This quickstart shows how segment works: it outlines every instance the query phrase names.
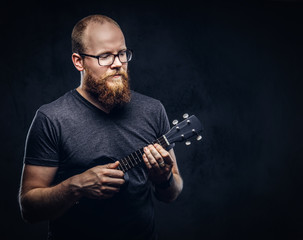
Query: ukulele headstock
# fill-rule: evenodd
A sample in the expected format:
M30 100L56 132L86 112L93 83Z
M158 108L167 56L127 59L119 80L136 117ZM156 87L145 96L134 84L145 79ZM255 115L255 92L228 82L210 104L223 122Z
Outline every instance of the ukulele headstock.
M186 145L190 145L191 143L188 139L193 138L191 137L196 137L196 140L199 141L202 139L202 135L199 134L202 132L202 125L198 118L194 115L189 116L186 112L183 116L184 120L183 121L179 123L177 119L172 122L174 126L171 129L165 136L167 140L170 144L178 142L183 142L184 140Z

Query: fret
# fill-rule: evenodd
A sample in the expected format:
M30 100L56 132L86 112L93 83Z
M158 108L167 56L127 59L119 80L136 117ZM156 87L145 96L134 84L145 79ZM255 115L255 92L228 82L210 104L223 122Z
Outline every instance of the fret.
M127 168L127 171L131 169L132 167L128 161L124 161L127 163L125 163Z
M119 161L120 163L118 167L118 168L122 168L118 170L123 170L121 171L125 172L125 169L123 167L122 162L123 164L122 160L122 159Z
M125 171L129 170L128 167L127 160L126 163L122 160L126 160L125 159L121 159L121 162L124 164L122 166L124 167Z
M126 158L126 161L131 161L129 154Z
M133 166L132 161L127 161L129 160L125 159L128 169L128 170L132 168L133 168L132 164Z
M138 152L137 151L133 152L134 159L136 163L137 166L140 162L140 158L139 160L138 156L136 152Z
M136 157L135 155L133 159L135 163L134 165L136 165L134 166L138 165L138 162L136 161ZM135 152L131 154L137 153Z
M125 172L125 171L119 163L119 167L118 165L117 169L122 171Z
M140 149L139 150L139 151L141 155L140 161L141 163L141 159L143 156L144 152L142 148ZM141 153L141 151L142 151L142 152Z
M159 145L163 146L162 145L159 139L155 140L159 143Z
M159 139L161 143L161 146L164 148L166 148L168 145L164 138L164 135L159 138Z
M162 135L161 137L155 140L152 144L158 143L160 145L164 148L168 147L167 146L167 145Z
M128 156L130 156L130 161L133 166L135 166L132 161L132 158L135 162L133 155L132 157L132 153Z
M139 162L140 162L140 158L137 154L137 150L135 153Z

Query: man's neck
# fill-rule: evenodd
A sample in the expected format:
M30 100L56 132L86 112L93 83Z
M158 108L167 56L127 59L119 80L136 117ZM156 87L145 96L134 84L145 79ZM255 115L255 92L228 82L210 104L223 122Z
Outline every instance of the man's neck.
M109 112L110 114L110 110L107 109L103 107L101 103L95 98L90 94L80 85L76 90L77 90L79 94L92 104L101 110L108 114Z

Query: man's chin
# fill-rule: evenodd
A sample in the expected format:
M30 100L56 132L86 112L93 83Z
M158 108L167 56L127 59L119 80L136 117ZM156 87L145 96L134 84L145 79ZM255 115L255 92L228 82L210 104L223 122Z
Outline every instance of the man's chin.
M113 90L113 91L118 90L120 89L121 91L124 87L122 80L118 80L118 79L116 80L111 80L107 81L106 86L107 84L107 88Z

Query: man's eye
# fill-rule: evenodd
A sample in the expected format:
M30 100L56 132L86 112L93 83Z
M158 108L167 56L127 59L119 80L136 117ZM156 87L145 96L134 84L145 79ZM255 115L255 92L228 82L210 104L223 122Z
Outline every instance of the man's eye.
M103 54L98 57L101 59L105 59L109 57L111 55L109 54Z
M126 51L123 51L119 53L120 56L124 56L126 53Z

